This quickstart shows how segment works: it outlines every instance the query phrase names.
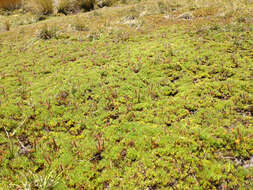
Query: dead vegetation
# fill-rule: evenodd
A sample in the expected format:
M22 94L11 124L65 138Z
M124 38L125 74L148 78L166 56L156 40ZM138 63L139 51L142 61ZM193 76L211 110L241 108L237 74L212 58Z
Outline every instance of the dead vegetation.
M13 10L21 7L22 1L23 0L0 0L0 8L8 10Z

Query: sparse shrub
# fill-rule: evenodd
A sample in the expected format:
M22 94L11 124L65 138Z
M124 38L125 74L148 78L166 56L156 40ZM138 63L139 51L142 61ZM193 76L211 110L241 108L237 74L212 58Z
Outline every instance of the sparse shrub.
M21 0L0 0L0 8L8 10L12 10L15 9L20 8L21 4Z
M49 26L45 24L40 30L37 35L37 36L39 39L48 40L52 38L57 38L57 30L56 26Z

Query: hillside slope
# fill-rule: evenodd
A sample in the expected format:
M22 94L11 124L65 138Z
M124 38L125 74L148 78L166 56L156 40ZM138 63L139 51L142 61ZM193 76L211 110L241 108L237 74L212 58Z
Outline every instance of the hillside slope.
M34 14L18 11L0 17L3 29L0 33L0 189L162 189L253 189L253 171L252 166L253 144L253 4L249 1L242 1L236 4L221 0L214 3L205 1L188 3L175 1L142 1L136 4L107 7L86 13L64 16L49 16L44 21L32 20Z

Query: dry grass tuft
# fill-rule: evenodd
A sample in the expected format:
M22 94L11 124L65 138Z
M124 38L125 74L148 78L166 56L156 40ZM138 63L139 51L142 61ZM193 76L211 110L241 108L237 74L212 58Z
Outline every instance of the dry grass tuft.
M21 0L0 0L0 8L8 10L12 10L20 7L22 2Z
M205 7L197 9L194 11L194 16L199 17L203 17L216 15L219 11L219 8L217 7Z
M86 11L89 11L94 9L95 5L95 0L80 0L79 2L79 6Z
M9 31L11 26L10 22L9 22L7 19L4 23L6 31Z
M9 21L7 20L2 20L4 21L0 22L0 32L3 32L10 31L11 25Z
M37 36L40 39L44 40L48 40L53 38L57 38L57 28L54 24L54 26L49 26L46 24L44 25L43 25L41 29L38 31Z
M58 13L62 13L66 15L70 13L76 12L78 9L78 1L76 0L60 0L58 5L57 6L57 11Z
M53 13L54 11L54 1L52 0L28 0L27 4L28 8L29 9L35 13L37 14L48 15Z

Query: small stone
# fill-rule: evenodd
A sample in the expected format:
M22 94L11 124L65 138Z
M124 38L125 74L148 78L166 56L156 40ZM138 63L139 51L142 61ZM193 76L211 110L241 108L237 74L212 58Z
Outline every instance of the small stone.
M192 13L188 12L184 13L178 16L177 19L181 19L190 20L194 18L194 15Z

